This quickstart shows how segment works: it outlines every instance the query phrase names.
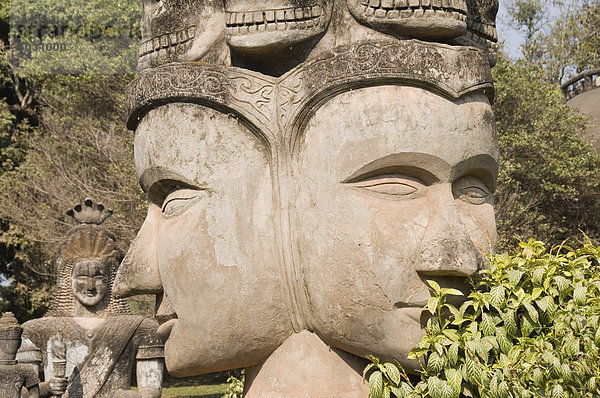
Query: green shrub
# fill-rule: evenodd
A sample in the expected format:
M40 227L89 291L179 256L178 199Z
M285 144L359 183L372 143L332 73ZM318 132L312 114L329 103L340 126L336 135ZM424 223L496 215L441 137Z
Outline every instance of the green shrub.
M241 371L240 379L234 376L230 376L227 380L227 388L222 398L241 398L243 393L244 386L245 380L245 370Z
M478 397L484 398L531 397L567 398L600 396L600 327L600 248L588 243L578 249L561 246L547 252L542 242L532 240L520 244L520 251L515 255L493 256L489 270L474 282L474 289L459 309L446 302L447 296L461 293L450 289L441 289L435 282L429 281L433 294L427 308L432 314L428 322L425 336L408 357L417 358L426 364L422 370L420 381L413 383L399 366L389 363L380 363L375 357L365 371L365 376L370 371L369 382L372 397L422 397L441 398Z

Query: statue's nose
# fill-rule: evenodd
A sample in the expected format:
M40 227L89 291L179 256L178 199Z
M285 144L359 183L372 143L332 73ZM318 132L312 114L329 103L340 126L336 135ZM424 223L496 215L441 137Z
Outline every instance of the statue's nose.
M162 285L158 265L156 252L158 221L160 216L160 210L151 205L143 225L130 247L127 254L123 260L116 275L113 290L113 294L118 297L126 297L141 294L158 294L162 292Z
M422 243L421 249L415 263L415 268L420 274L429 275L465 276L472 275L485 266L486 262L482 252L474 243L462 220L454 198L451 193L440 190L439 194L434 200L429 222Z

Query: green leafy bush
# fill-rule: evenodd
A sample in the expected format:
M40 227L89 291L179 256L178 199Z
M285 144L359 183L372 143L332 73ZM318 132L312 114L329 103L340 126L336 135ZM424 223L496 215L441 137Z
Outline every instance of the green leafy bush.
M365 375L370 371L369 382L372 397L420 397L443 398L478 397L484 398L531 397L563 398L600 396L600 265L600 248L588 243L577 249L561 246L547 252L542 242L532 240L521 244L517 255L493 256L489 270L474 282L474 289L461 307L457 308L446 302L447 296L461 293L450 289L442 289L434 282L429 282L434 294L427 307L431 314L424 337L418 347L412 350L409 357L418 358L426 364L421 372L421 380L413 383L400 367L390 363L380 363L375 357L365 371Z
M241 371L240 379L234 376L230 376L227 380L227 388L222 398L242 398L245 380L245 370Z

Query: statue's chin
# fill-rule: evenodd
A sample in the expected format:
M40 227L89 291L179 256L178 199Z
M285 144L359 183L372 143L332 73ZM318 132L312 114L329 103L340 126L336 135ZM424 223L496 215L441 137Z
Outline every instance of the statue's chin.
M95 296L91 297L87 296L77 295L76 297L81 304L87 307L94 307L98 305L102 300L103 296Z

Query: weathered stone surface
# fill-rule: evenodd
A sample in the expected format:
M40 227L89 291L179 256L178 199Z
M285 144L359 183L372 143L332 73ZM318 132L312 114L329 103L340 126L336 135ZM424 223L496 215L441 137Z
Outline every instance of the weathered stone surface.
M495 21L499 5L498 0L467 0L467 32L463 35L449 42L451 43L479 48L487 53L492 66L496 64L497 58L497 43L498 39Z
M248 370L246 374L245 393L245 398L276 398L280 397L297 398L325 396L339 398L346 398L367 397L369 393L368 385L363 382L361 374L367 361L353 356L337 349L329 347L320 340L318 336L305 330L291 336L270 356L258 365Z
M31 366L24 364L20 364L15 360L17 352L21 343L22 328L12 313L8 312L3 314L0 320L0 396L4 398L20 398L23 386L27 390L30 398L35 398L39 397L39 379L35 371Z
M391 2L387 1L290 2L275 0L260 4L231 0L225 2L231 63L175 63L144 70L128 89L129 128L136 130L135 159L139 180L150 201L147 217L123 264L115 283L115 294L123 296L141 293L157 293L159 333L165 340L166 365L172 375L183 376L249 366L245 397L368 397L361 373L367 354L400 361L412 373L419 365L406 359L409 350L422 338L428 315L422 310L431 295L425 280L434 280L442 286L466 290L466 277L485 267L482 251L489 251L495 240L493 196L498 168L498 146L491 106L493 92L487 46L471 40L473 32L483 32L491 42L497 0ZM319 7L318 23L310 23Z
M130 314L128 304L122 299L114 298L112 294L113 281L123 254L116 244L115 237L99 225L110 214L104 206L87 198L83 203L77 205L67 213L82 223L70 230L57 255L59 278L52 304L45 317L24 323L24 343L18 355L19 360L31 364L43 374L44 381L41 385L41 396L54 394L72 398L85 397L119 397L119 390L129 390L132 367L137 361L139 397L160 397L162 374L162 342L156 333L157 325L155 321Z
M466 0L441 1L421 0L397 0L393 1L379 0L347 0L349 9L354 17L361 23L391 34L408 37L427 38L435 38L439 39L456 37L465 33L467 25L467 7Z

